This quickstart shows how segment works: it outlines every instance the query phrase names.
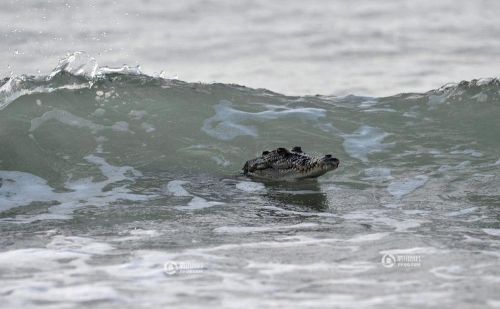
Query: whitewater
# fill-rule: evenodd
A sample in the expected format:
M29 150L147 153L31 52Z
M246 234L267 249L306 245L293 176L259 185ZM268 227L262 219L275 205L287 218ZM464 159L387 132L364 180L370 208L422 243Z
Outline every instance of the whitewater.
M308 1L220 0L68 1L28 0L3 2L0 11L0 255L0 307L5 308L210 308L500 308L500 140L500 82L497 68L500 45L500 2L455 0ZM300 145L306 153L331 154L340 160L339 168L313 181L267 182L241 176L243 164L266 150Z
M287 96L266 90L221 83L194 83L143 74L138 68L124 67L117 68L101 67L86 53L77 52L61 60L51 74L36 76L23 75L5 79L0 89L0 275L2 300L7 307L36 306L56 308L97 305L131 308L146 304L154 306L194 306L201 303L230 308L243 303L251 307L270 306L367 307L440 305L494 307L500 303L496 292L500 281L499 226L500 147L498 140L500 109L500 82L496 79L465 81L422 93L408 93L385 97L343 96ZM291 183L262 183L240 175L244 161L276 146L295 146L321 153L332 153L342 161L339 169L314 181ZM273 298L261 296L272 292Z

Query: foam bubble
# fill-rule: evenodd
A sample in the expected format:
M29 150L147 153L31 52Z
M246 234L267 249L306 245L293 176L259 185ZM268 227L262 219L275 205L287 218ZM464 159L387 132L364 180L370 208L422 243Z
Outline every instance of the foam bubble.
M141 120L146 114L147 116L147 112L143 110L131 110L129 113L129 117L136 120Z
M147 133L151 133L156 131L156 128L152 127L154 126L148 123L144 122L145 123L141 123L141 128Z
M105 109L101 108L97 108L91 115L98 117L100 117L104 116L104 115L106 111Z
M111 126L111 128L113 131L122 132L130 132L129 129L129 125L127 122L123 121L119 121L117 122Z

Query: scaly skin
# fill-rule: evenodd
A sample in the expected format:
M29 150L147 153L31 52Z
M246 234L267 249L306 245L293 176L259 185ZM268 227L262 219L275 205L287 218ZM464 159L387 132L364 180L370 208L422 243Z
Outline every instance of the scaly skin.
M291 152L284 148L280 148L270 151L264 151L260 157L247 161L243 169L243 173L248 176L272 180L296 180L308 178L316 178L339 167L339 160L329 155L321 157L312 156L302 152L301 147L294 147Z

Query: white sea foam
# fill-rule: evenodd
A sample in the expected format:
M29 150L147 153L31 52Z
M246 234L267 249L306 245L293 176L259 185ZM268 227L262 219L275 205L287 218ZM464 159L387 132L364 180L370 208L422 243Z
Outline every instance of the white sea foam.
M481 92L473 96L472 97L472 98L479 102L486 102L488 99L488 95L486 93L482 92Z
M391 169L383 167L372 167L374 168L370 168L364 169L364 174L367 176L362 179L367 180L389 180L395 178L391 176Z
M448 265L446 266L442 266L434 267L428 271L430 272L430 273L439 278L449 280L462 280L468 277L464 274L464 268L460 265Z
M93 122L84 118L76 116L69 112L63 110L55 109L44 113L42 116L31 119L31 124L29 132L33 132L39 128L43 124L52 120L54 120L66 125L78 128L86 128L90 130L95 133L99 131L108 129L119 132L130 132L128 123L124 121L117 122L111 126L104 126ZM98 114L105 114L98 109L94 113L98 112Z
M424 175L419 175L412 178L401 179L397 180L391 182L387 188L387 190L390 194L399 199L408 194L423 186L428 180L428 176Z
M189 203L185 206L180 206L176 207L176 209L183 210L197 210L206 208L214 206L224 205L226 203L214 201L207 201L207 200L197 196L193 196L193 197Z
M444 215L448 217L453 217L457 216L468 215L475 212L480 208L476 207L470 207L468 208L462 209L457 211L449 212L445 214Z
M208 201L205 199L192 194L187 191L187 190L182 186L190 182L178 180L174 180L169 182L164 190L164 192L172 194L173 196L182 197L191 197L191 199L186 206L178 206L174 208L181 210L195 210L226 204L222 202L212 201Z
M499 236L500 238L500 229L496 229L490 228L488 229L483 229L483 232L489 235L494 236Z
M364 162L368 162L368 155L374 153L381 152L385 149L394 145L394 143L382 143L383 141L389 134L378 128L367 126L362 126L356 131L352 134L344 134L342 137L345 139L343 145L346 152L352 157L360 160Z
M86 161L97 166L106 180L95 182L90 178L79 179L66 182L64 186L72 191L70 192L55 193L53 189L47 183L44 179L27 173L0 171L0 175L3 184L0 188L0 199L3 211L4 210L14 207L27 205L35 201L44 202L54 201L58 204L48 208L48 213L31 216L20 215L13 218L4 218L3 221L26 223L37 220L58 219L66 219L71 218L71 214L74 209L87 205L100 206L104 206L115 201L123 200L138 201L143 201L150 198L146 195L132 194L125 183L115 186L110 190L102 190L107 186L115 183L127 181L131 182L136 177L142 176L140 172L129 166L114 166L107 163L103 158L93 155L89 155L85 157Z
M298 215L306 217L314 216L323 217L338 217L338 216L332 213L327 212L323 212L303 211L299 211L289 210L281 208L274 206L262 206L261 209L265 209L279 212L279 213L295 215Z
M417 227L421 226L421 224L425 222L424 220L412 219L407 219L399 220L391 218L379 218L375 220L374 221L374 222L379 223L381 223L391 227L395 228L394 232L407 232L411 229L417 228Z
M367 242L376 241L384 238L388 236L390 234L388 233L372 233L370 234L364 234L356 236L348 240L350 242Z
M1 252L25 246L37 247L8 258L14 263L17 257L24 262L6 277L10 266L0 263L2 306L7 308L138 307L220 307L409 308L499 306L499 297L495 290L498 258L497 246L498 236L488 235L481 228L494 228L496 183L499 169L475 165L456 180L450 174L442 175L414 194L416 202L388 198L381 189L365 190L357 176L385 180L384 173L364 173L357 159L344 158L344 168L331 179L339 189L326 196L331 217L307 217L308 222L318 222L318 228L267 233L209 235L220 225L268 227L292 224L303 216L315 216L314 210L305 208L300 212L258 208L280 206L281 200L235 189L234 176L222 190L220 184L207 184L201 197L226 195L232 204L226 208L198 214L168 213L168 209L143 203L137 207L114 206L104 217L79 215L78 221L63 223L40 222L27 227L2 226ZM498 4L494 1L385 1L381 4L362 0L351 6L347 1L311 2L291 1L279 6L270 1L233 5L231 1L146 2L118 1L112 5L68 1L63 14L50 14L50 22L26 22L38 11L53 12L61 7L51 1L28 0L8 3L0 14L7 42L1 52L9 71L31 73L38 68L45 71L52 61L46 57L33 57L33 53L50 54L90 39L107 43L86 45L105 62L145 60L144 66L154 68L172 61L183 73L183 80L221 80L262 87L289 94L323 93L332 91L383 94L430 90L436 80L452 80L464 75L490 74L500 45L494 40L498 33ZM227 97L241 102L232 108L254 113L264 110L255 100L325 108L328 117L298 125L295 130L309 147L341 146L332 128L332 139L315 138L317 125L327 121L344 130L362 122L398 134L393 141L403 140L400 151L411 150L418 144L438 147L445 153L439 158L423 154L419 159L366 154L366 159L378 158L394 171L403 175L410 162L425 172L451 162L446 146L459 135L467 145L474 139L461 128L435 137L448 106L440 105L440 115L425 112L428 94L399 96L380 100L401 110L420 105L407 113L415 119L363 112L357 105L363 100L362 108L378 108L364 98L346 102L341 108L320 96L295 98L241 87L217 85L183 84L179 88L163 81L109 76L87 91L25 96L3 111L9 125L25 111L45 111L53 105L76 103L90 113L98 106L106 109L105 118L75 114L107 127L120 120L128 121L140 138L149 133L141 123L155 124L171 114L167 109L185 103L203 114L215 98ZM121 152L123 139L111 139L98 152L109 151L109 158L149 167L148 177L135 184L134 189L152 193L173 165L151 164L150 150L174 150L179 146L215 141L203 132L183 131L181 140L172 135L182 127L180 116L168 126L155 128L156 139L148 139L149 148ZM219 154L232 160L256 147L286 142L296 134L280 135L285 117L260 123L245 120L234 122L245 127L255 126L256 145L248 145L252 135L243 136L246 143L220 143L223 148L234 146L239 152L207 151L205 156L225 165ZM405 271L382 268L378 252L384 249L426 247L430 243L437 248L451 248L448 255L424 255L422 268ZM192 258L206 262L210 269L204 275L167 277L161 267L167 261L187 261ZM37 230L60 227L59 233L95 235L119 247L116 252L103 250L102 240L69 238L43 246L48 237ZM103 103L111 94L109 86L118 88L128 105L158 113L158 119L127 117L126 106ZM1 152L4 170L24 166L14 151L26 149L22 136L14 148ZM435 278L428 268L445 265L461 265L466 278ZM131 233L130 225L179 229L152 240L149 233ZM91 77L97 75L94 60L66 67L67 71ZM495 145L471 144L484 154L484 162L497 161ZM61 32L61 26L74 13L89 23ZM130 182L126 179L97 190L96 204L100 198L119 205L103 192ZM10 99L31 92L49 92L56 88L43 87L9 91ZM474 98L480 101L497 99L494 83ZM100 173L93 163L81 161L74 169ZM475 235L482 243L452 241L456 235ZM340 216L352 210L366 213L365 218L349 220ZM115 234L145 238L133 243L115 241ZM160 202L185 204L194 197L162 198ZM81 80L61 73L50 85ZM450 108L460 116L471 94ZM475 199L480 206L476 212L458 214ZM53 119L50 125L91 132L89 127L68 127ZM497 105L476 104L477 109L495 113ZM468 217L483 217L472 225L456 221ZM2 136L25 126L2 127ZM445 104L445 96L430 99L431 105ZM404 210L421 206L430 211L426 214ZM167 28L169 34L174 44L161 44ZM205 51L201 61L192 61L192 55L201 50ZM387 209L381 206L387 202L397 203L399 209ZM49 134L49 122L34 132ZM192 185L184 184L185 192L198 195ZM96 106L90 99L98 89L100 100ZM44 37L58 37L49 44L39 44ZM80 188L101 180L83 179ZM471 85L466 91L477 95L478 87ZM408 53L408 46L418 46L420 50ZM7 147L17 140L7 135ZM81 152L69 152L72 162ZM40 188L59 198L52 188ZM455 211L456 217L448 217L449 206ZM183 174L182 178L194 181L198 178ZM179 53L179 46L189 46L189 50ZM386 231L389 236L370 241ZM245 38L245 44L227 44ZM276 237L285 234L310 237ZM473 48L468 47L471 37L475 37ZM39 98L44 101L41 107L34 104ZM409 228L425 221L425 227ZM423 37L434 44L421 44ZM436 56L446 60L436 65ZM122 68L106 72L128 72ZM445 189L446 197L435 195ZM492 175L483 180L479 173ZM217 131L217 121L209 129ZM164 54L173 55L166 63ZM401 74L401 63L408 69ZM5 106L1 92L0 107ZM136 162L142 152L144 161ZM442 205L430 202L442 199ZM39 147L55 146L50 142ZM369 206L384 212L370 211ZM113 216L118 207L121 215ZM301 123L296 117L290 123Z
M469 161L464 161L455 166L446 165L442 165L438 170L440 172L445 172L449 171L458 170L458 171L462 170L466 167L470 165L472 163Z
M473 157L482 157L483 155L482 153L476 150L472 149L467 149L463 150L456 150L449 153L454 154L460 154L469 155Z
M98 117L103 117L106 112L106 110L102 108L97 108L91 115Z
M252 262L246 268L254 269L261 274L268 276L274 276L286 273L321 272L319 273L339 271L345 274L363 273L375 268L375 265L368 263L325 263L317 262L319 263L297 264L273 263L262 263Z
M253 233L264 232L268 232L288 230L296 230L309 229L318 227L318 223L300 223L293 225L289 225L257 226L228 226L220 227L213 230L217 233L240 234Z
M118 242L132 240L139 240L146 239L154 237L157 237L161 235L157 230L153 230L133 229L135 230L131 230L127 233L129 234L128 236L118 237L113 239L113 242Z
M88 88L90 83L75 84L67 85L63 85L59 87L53 87L43 86L35 87L28 89L23 89L24 77L12 77L5 83L0 87L0 110L1 110L8 106L12 102L21 97L26 95L44 93L49 93L64 89L74 90L77 89Z
M362 108L369 108L377 104L378 103L378 99L376 98L370 98L360 103L359 107Z
M330 123L318 123L313 126L325 132L332 133L335 135L343 136L341 135L345 134L340 130L336 128Z
M111 128L113 131L122 132L130 132L129 129L129 125L127 122L123 121L119 121L117 122L111 126Z
M255 182L243 181L236 184L236 188L242 191L249 192L254 192L263 191L265 190L265 186L261 183Z
M388 108L372 108L363 110L365 112L398 112L394 109Z
M140 120L144 118L147 114L147 112L143 110L133 110L129 112L129 117L136 120Z
M0 171L0 210L3 211L15 207L27 205L35 201L44 202L53 201L57 200L57 196L51 187L47 185L47 181L37 176L25 172L5 171Z
M45 302L58 303L60 308L68 305L101 300L117 300L119 294L112 286L104 282L92 282L86 279L89 275L97 278L104 273L100 266L90 266L89 262L93 257L108 254L114 249L111 245L90 238L55 235L46 246L41 248L21 249L0 252L0 271L4 278L9 278L10 285L0 286L0 293L7 296L5 306L14 305L24 307L37 302ZM26 281L28 275L30 279Z
M24 288L16 289L12 296L29 299L34 298L40 302L54 302L55 299L59 302L81 303L83 304L87 302L109 300L114 300L118 298L119 293L114 288L100 284L81 284L74 286L53 286L37 289L28 289ZM34 292L38 289L38 293ZM40 292L45 289L45 292Z
M135 230L131 230L130 233L131 235L138 236L151 237L158 236L161 234L157 231L155 230L151 230L133 229Z
M144 122L142 123L141 124L141 128L147 133L151 133L156 131L156 128L152 125L148 123Z
M426 221L418 219L396 219L390 216L387 211L383 211L375 209L373 210L355 211L342 215L341 218L345 220L354 220L358 223L367 223L375 225L381 225L387 227L394 228L394 231L399 232L406 232L411 229L418 227Z
M221 155L213 155L215 156L211 156L211 159L217 164L221 166L227 167L228 166L232 163L229 161Z
M437 107L437 106L442 104L446 102L446 95L442 94L444 95L429 95L428 98L428 104L432 110L433 109Z
M54 120L67 125L79 128L87 128L93 131L97 131L105 129L107 127L97 124L93 123L93 122L83 118L74 115L69 112L63 110L55 109L50 111L46 112L41 116L31 120L31 126L29 131L32 132L39 128L43 124L51 120Z
M384 269L380 264L380 256L385 254L421 255L424 265L431 264L437 256L446 255L448 251L432 247L418 246L395 249L371 250L370 242L384 239L388 233L372 233L345 239L308 237L303 235L277 236L271 239L171 250L127 250L127 254L111 245L93 238L55 235L45 247L0 252L0 272L3 278L8 278L9 285L0 286L0 293L6 306L29 306L39 302L50 302L54 307L83 306L91 302L101 302L104 307L118 304L131 307L149 302L156 304L164 304L165 291L174 296L168 299L168 304L179 304L188 297L206 297L216 295L217 302L222 301L229 307L239 304L268 305L277 304L275 299L271 303L258 297L267 290L282 287L285 281L289 287L280 292L283 297L278 304L288 306L300 304L315 307L322 307L327 299L329 305L352 308L361 307L371 308L374 304L398 304L401 299L410 304L427 304L447 295L432 292L435 286L415 290L415 286L421 285L420 276L405 272L407 279L401 279L393 269ZM450 280L469 278L462 268L453 266L431 268L431 274L439 278ZM178 273L170 276L163 271L165 263L178 263ZM346 287L351 291L347 295L333 294L328 291ZM482 278L495 285L497 278L493 275ZM376 280L382 269L387 280ZM144 231L138 235L147 237L155 232ZM261 256L263 252L270 252L272 259ZM189 273L190 267L197 266L199 271ZM307 290L296 297L296 289ZM380 289L376 296L372 297L372 289ZM243 302L233 295L245 295ZM362 249L366 242L367 255ZM117 238L109 240L117 245ZM338 252L339 256L330 256L333 252ZM368 295L361 294L361 290L366 290ZM192 284L202 280L202 285ZM120 259L106 259L115 256ZM303 228L309 229L305 222ZM183 265L187 271L183 273Z
M403 113L404 118L405 117L412 118L418 118L420 114L418 112L412 111L407 112Z
M488 305L489 306L493 308L500 308L500 299L488 299L486 302Z
M182 185L189 183L190 182L178 180L169 181L165 188L167 192L172 194L173 196L184 197L192 196Z
M238 110L232 107L232 103L224 100L214 106L216 114L205 120L201 130L210 136L222 140L231 140L239 136L245 136L258 137L258 131L256 127L245 123L252 122L260 122L278 119L289 118L310 121L314 121L326 115L326 110L317 108L288 108L280 107L279 110L276 108L259 112L249 112Z
M439 249L432 247L410 247L412 248L396 249L382 250L378 253L383 254L391 254L395 255L399 254L404 255L416 255L420 254L424 255L443 254L445 254L449 252L446 250Z

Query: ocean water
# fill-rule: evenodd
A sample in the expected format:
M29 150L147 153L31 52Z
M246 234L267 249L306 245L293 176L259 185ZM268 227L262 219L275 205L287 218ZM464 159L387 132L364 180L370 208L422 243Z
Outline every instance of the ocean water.
M500 308L500 142L500 81L492 77L497 44L490 40L498 30L493 1L453 2L362 1L356 6L343 1L302 3L243 2L239 5L222 2L192 1L166 5L154 1L94 3L10 2L0 13L0 38L10 47L1 50L0 115L0 297L3 307L71 308L76 307L246 307L391 308L395 307ZM252 180L239 174L245 162L266 150L299 145L305 152L330 153L340 159L340 168L314 181L271 183ZM174 77L164 66L179 70L180 80ZM43 13L46 21L25 22Z
M140 65L143 71L150 75L162 73L169 77L177 76L183 81L235 83L255 88L263 88L290 95L311 95L318 94L388 96L403 92L424 92L450 82L498 76L500 22L498 18L500 3L494 0L418 0L361 0L301 1L297 0L277 1L255 0L232 1L228 0L188 0L165 3L161 0L82 1L76 0L5 0L0 11L0 76L27 74L48 74L63 55L77 51L86 51L104 66Z

